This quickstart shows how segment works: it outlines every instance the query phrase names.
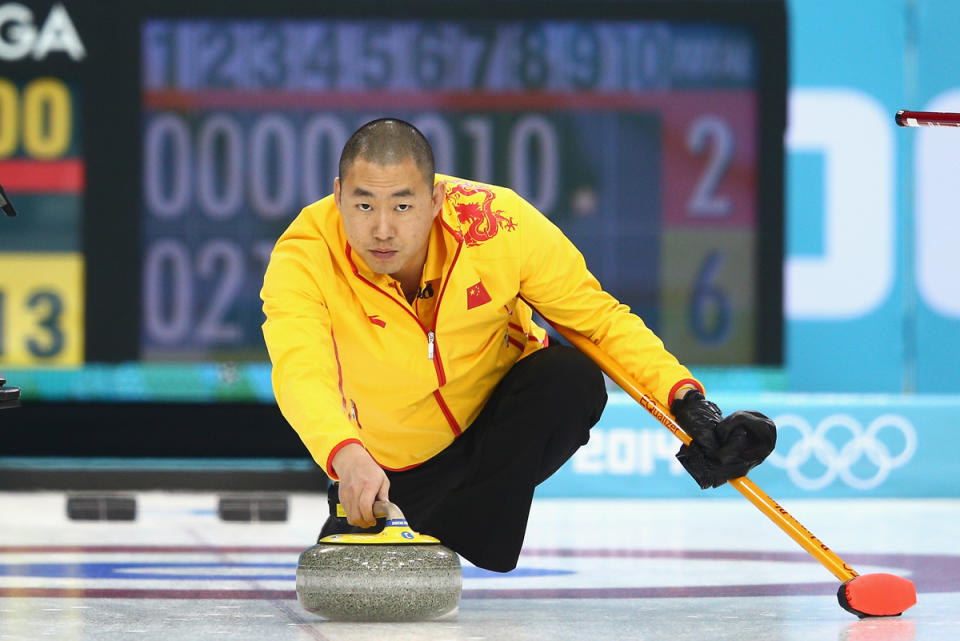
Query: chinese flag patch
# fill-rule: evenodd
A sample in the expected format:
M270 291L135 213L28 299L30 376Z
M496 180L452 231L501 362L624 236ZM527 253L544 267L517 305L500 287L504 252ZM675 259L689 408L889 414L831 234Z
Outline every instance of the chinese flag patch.
M482 281L477 281L479 282L467 289L467 308L468 310L490 302L491 298L482 283Z

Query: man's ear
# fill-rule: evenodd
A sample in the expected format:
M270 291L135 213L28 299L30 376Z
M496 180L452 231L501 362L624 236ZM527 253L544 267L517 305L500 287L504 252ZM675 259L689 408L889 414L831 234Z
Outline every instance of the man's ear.
M339 177L335 177L334 182L334 196L336 205L338 209L340 209L341 197L341 183Z
M433 217L435 218L441 211L445 195L445 184L442 180L434 184L432 199L433 211Z

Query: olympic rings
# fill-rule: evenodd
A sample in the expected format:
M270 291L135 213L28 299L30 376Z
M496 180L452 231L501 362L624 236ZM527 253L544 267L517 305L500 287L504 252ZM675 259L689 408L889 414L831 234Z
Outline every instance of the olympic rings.
M865 430L857 419L847 414L837 414L829 416L818 423L815 430L803 416L789 414L778 416L775 420L779 432L791 427L800 432L801 438L791 446L785 456L775 451L766 459L772 465L785 469L793 483L802 489L813 490L822 489L834 481L838 476L851 488L862 490L874 489L885 480L893 469L903 466L913 457L917 448L917 438L915 428L906 418L893 414L885 414L874 419ZM901 452L894 457L885 443L877 438L878 433L888 428L898 430L905 441ZM852 468L864 455L878 470L869 478L861 478L853 473ZM812 456L827 469L818 477L809 477L800 469ZM851 438L839 449L827 436L833 429L845 429Z

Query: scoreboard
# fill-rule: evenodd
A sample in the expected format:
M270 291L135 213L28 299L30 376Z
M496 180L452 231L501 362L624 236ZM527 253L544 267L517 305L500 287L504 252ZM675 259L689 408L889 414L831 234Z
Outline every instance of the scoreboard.
M227 366L233 376L266 371L258 292L272 245L302 207L331 193L341 147L356 127L376 117L395 116L413 122L432 142L439 172L512 187L557 224L578 246L601 283L653 327L680 360L691 365L778 364L781 357L782 175L786 82L785 10L782 2L495 2L473 7L433 2L390 3L170 2L30 4L38 42L44 15L67 15L81 46L65 42L48 56L49 69L30 55L0 67L0 180L23 215L0 226L0 366L91 366L122 361L128 372L177 371L194 385L208 386L203 368ZM2 22L6 4L0 2L0 43L12 33Z
M31 214L6 221L0 232L0 365L45 364L74 367L84 361L84 264L81 242L85 172L80 73L85 50L62 4L35 11L21 4L0 3L0 182L18 209Z

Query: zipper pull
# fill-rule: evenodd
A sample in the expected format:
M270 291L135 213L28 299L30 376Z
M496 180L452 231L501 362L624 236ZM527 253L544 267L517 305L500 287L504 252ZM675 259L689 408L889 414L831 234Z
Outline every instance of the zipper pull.
M509 349L509 327L505 332L505 347Z
M433 331L428 331L427 337L428 339L428 348L427 352L429 361L434 359L435 343L435 335Z

